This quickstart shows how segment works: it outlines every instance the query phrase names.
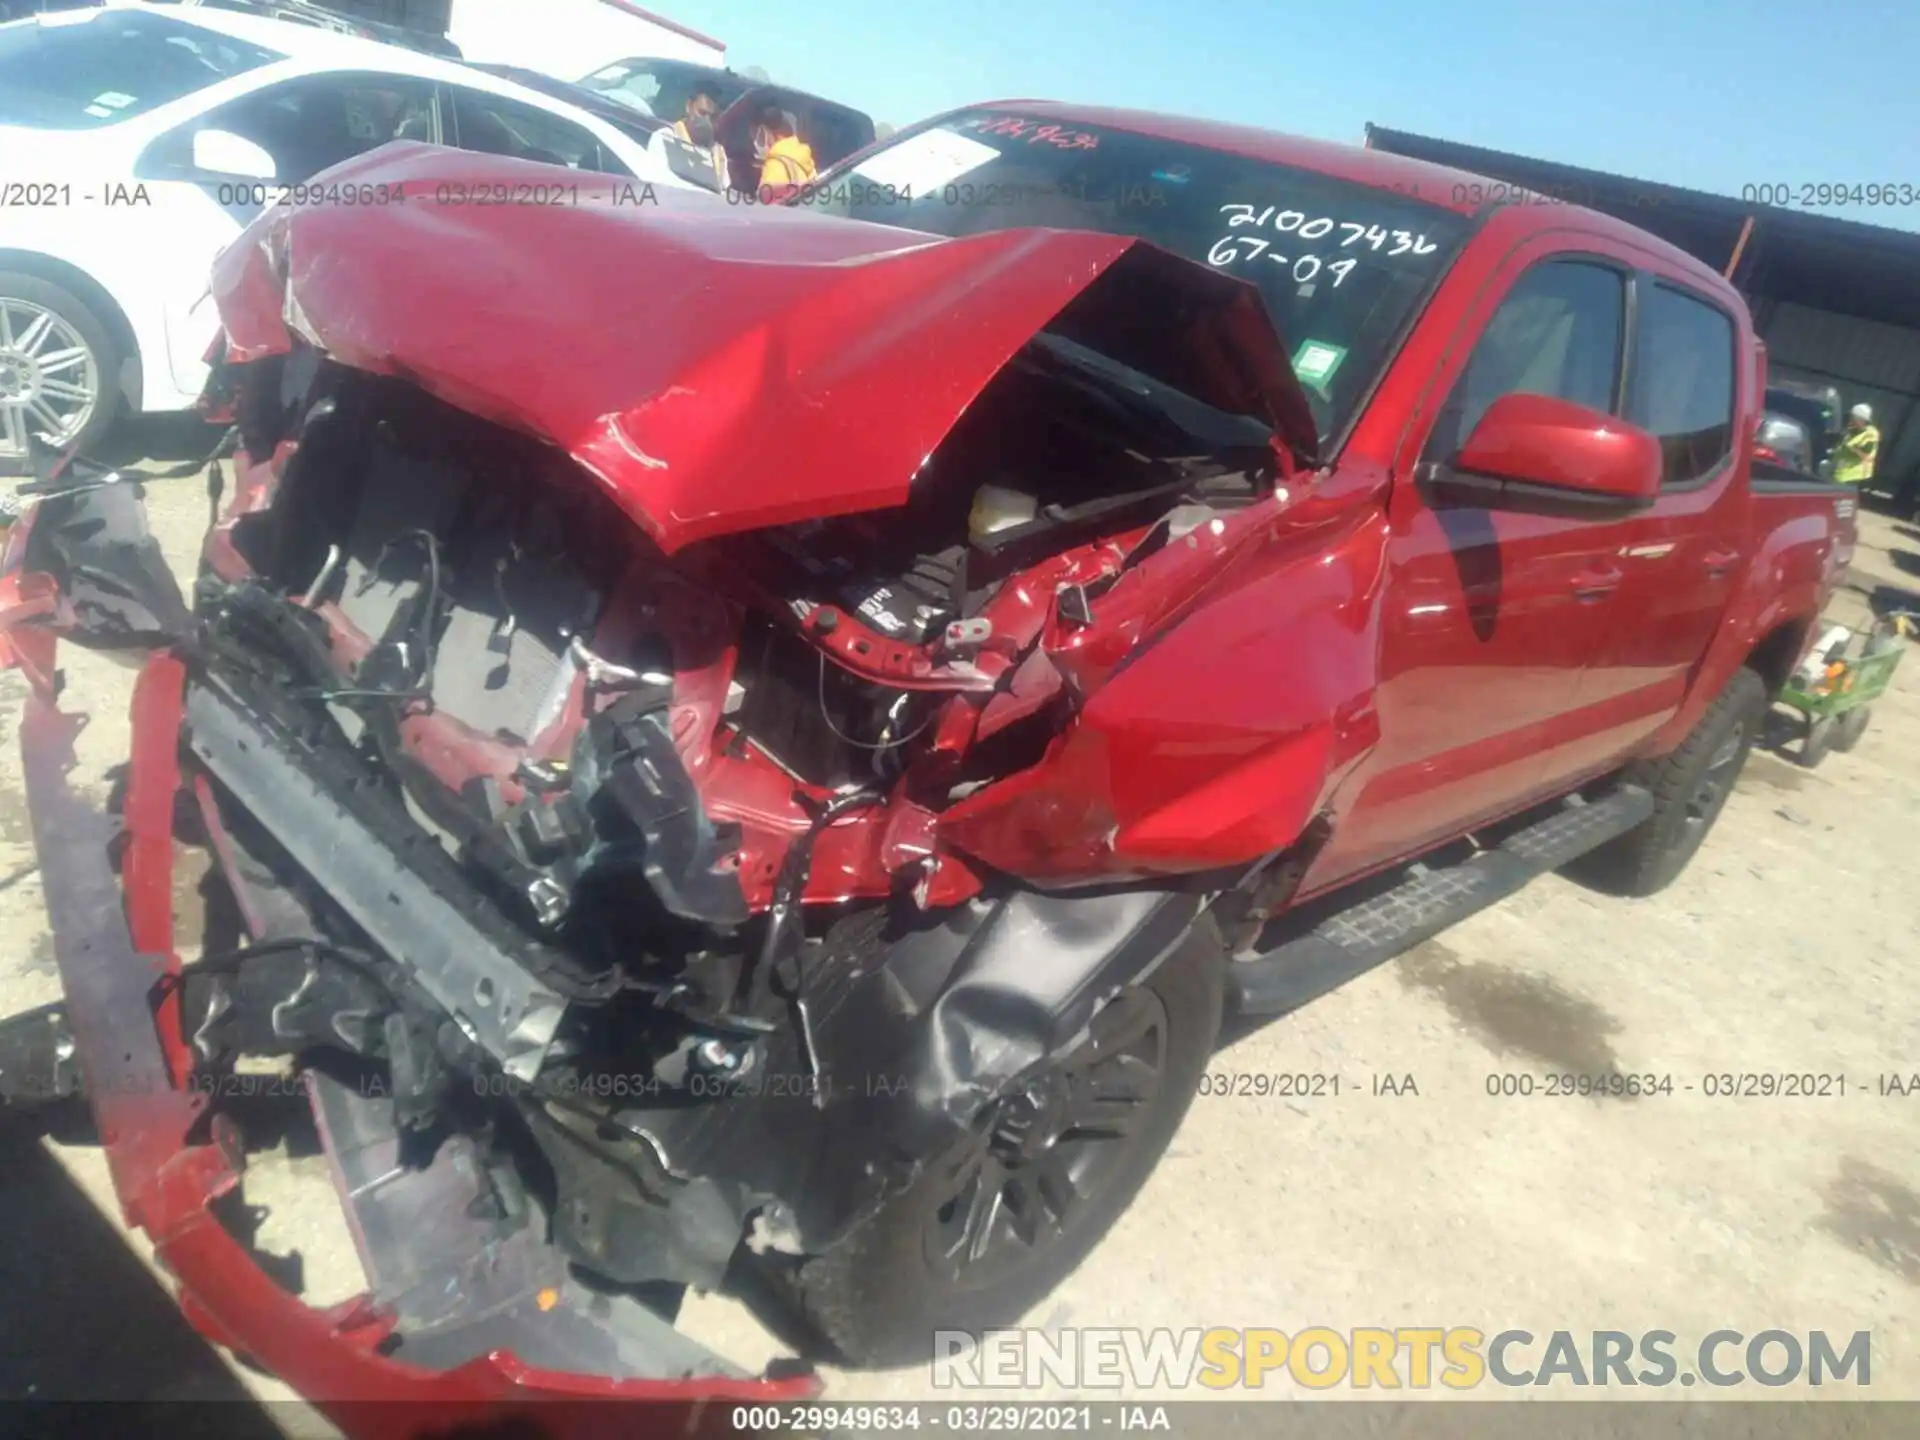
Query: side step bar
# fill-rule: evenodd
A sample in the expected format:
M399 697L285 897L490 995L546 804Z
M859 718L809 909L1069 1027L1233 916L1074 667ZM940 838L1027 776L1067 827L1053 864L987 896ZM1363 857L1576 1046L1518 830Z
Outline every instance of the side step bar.
M1442 867L1413 866L1400 884L1327 917L1305 932L1267 949L1244 952L1229 967L1229 1001L1241 1014L1278 1015L1292 1011L1522 889L1526 884L1633 828L1651 815L1654 801L1645 788L1623 785L1601 798L1588 801L1573 795L1554 813L1458 863Z

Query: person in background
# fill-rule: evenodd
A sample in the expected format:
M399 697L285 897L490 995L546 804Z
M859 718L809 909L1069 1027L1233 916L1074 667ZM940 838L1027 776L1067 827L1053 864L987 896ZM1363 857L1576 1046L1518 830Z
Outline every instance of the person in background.
M1843 484L1864 485L1873 478L1880 437L1878 430L1873 426L1870 406L1859 402L1850 409L1844 435L1834 449L1833 480Z
M762 166L759 186L764 191L807 184L815 177L817 168L811 147L799 136L797 119L791 111L777 110L768 112L765 122L770 138Z
M729 189L726 154L716 142L715 123L720 107L718 93L709 84L697 85L686 100L683 116L671 128L676 136L697 150L714 165L721 190Z

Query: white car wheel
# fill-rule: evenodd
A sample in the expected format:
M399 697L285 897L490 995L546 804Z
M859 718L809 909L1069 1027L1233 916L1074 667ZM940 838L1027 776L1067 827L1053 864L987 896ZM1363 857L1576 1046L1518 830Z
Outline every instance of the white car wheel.
M54 449L86 448L104 432L118 408L114 386L118 359L106 329L81 301L61 288L34 276L0 273L0 454L23 454L29 436Z

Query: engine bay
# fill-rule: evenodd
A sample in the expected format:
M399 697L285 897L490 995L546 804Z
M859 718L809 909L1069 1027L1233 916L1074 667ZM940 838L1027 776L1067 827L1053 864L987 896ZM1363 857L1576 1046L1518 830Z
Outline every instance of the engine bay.
M908 506L726 536L666 557L569 456L398 381L337 364L301 347L228 373L244 453L233 501L210 533L194 601L201 656L187 687L187 729L222 870L250 921L236 951L190 973L182 1000L197 1062L218 1070L249 1054L315 1055L383 1073L403 1136L466 1135L551 1224L556 1246L590 1271L619 1284L714 1283L746 1230L797 1253L850 1220L884 1172L822 1174L819 1148L851 1125L896 1163L945 1098L857 1095L848 1078L894 1053L896 1075L968 1069L930 1017L969 982L1005 986L1008 909L1049 903L939 832L944 811L1040 764L1083 700L1086 673L1065 662L1106 598L1194 533L1219 537L1226 519L1272 494L1286 463L1265 428L1173 395L1059 337L1041 335L992 382L924 466ZM766 1125L787 1128L780 1145L750 1141Z

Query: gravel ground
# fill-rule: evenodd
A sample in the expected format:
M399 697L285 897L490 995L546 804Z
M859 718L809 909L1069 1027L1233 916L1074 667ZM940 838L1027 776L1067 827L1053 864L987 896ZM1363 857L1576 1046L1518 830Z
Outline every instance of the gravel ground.
M1610 902L1553 877L1292 1017L1231 1037L1213 1067L1219 1076L1339 1075L1342 1093L1308 1099L1226 1094L1199 1098L1165 1162L1111 1236L1030 1321L1045 1326L1472 1326L1486 1330L1672 1330L1688 1342L1716 1329L1872 1332L1872 1396L1920 1399L1920 1097L1881 1094L1884 1076L1920 1073L1920 1023L1913 1005L1920 940L1913 847L1920 807L1920 668L1909 662L1858 749L1811 771L1757 752L1709 845L1679 883L1654 901ZM15 1241L0 1260L0 1396L285 1395L279 1386L200 1346L165 1301L138 1237L124 1235L98 1150L53 1140L8 1142L0 1176ZM27 825L13 724L22 682L6 674L0 688L0 1015L59 995ZM301 1257L308 1300L322 1305L355 1293L363 1280L318 1156L256 1159L248 1198L270 1209L259 1243ZM69 648L69 706L93 712L80 746L83 778L99 795L104 768L124 755L128 673ZM1833 616L1857 624L1875 586L1920 587L1920 532L1868 514L1854 575ZM1634 1099L1492 1098L1490 1075L1617 1071L1673 1076L1674 1093ZM689 1299L682 1326L739 1361L756 1365L780 1349L740 1304L707 1295ZM1807 1099L1709 1097L1705 1076L1752 1071L1845 1075L1846 1095ZM185 480L152 491L154 525L175 564L188 568L206 515L203 489ZM930 1394L925 1371L829 1376L834 1399L907 1399ZM160 462L206 442L189 427L148 423L129 442ZM181 882L184 946L197 941L191 870ZM1383 1075L1403 1094L1373 1093Z

